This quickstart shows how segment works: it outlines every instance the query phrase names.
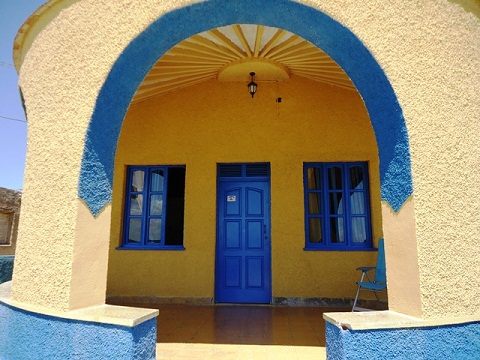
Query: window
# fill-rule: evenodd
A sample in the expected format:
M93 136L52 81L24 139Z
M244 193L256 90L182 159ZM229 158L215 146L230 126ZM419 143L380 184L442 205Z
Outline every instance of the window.
M305 250L351 250L372 248L372 244L367 165L364 161L356 163L304 163L304 172L305 216L306 240Z
M12 224L13 214L9 213L0 213L0 245L10 245L11 235L11 229L10 231Z
M185 166L129 166L127 170L127 185L125 201L125 210L123 244L122 248L135 249L151 249L176 250L183 249L184 207L185 181Z

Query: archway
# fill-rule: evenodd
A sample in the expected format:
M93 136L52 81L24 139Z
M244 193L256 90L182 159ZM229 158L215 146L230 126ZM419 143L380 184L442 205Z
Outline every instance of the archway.
M408 137L405 121L394 91L380 66L359 39L349 29L317 10L288 0L276 1L272 0L262 1L254 0L243 2L213 0L188 6L169 13L155 21L127 47L112 68L99 94L87 132L79 183L79 197L84 200L94 215L98 215L102 208L111 201L114 162L116 146L126 111L136 90L154 63L170 48L187 37L212 28L236 23L259 24L282 28L297 34L323 50L337 62L349 76L363 98L371 120L378 144L380 164L381 197L397 212L413 192L411 176Z

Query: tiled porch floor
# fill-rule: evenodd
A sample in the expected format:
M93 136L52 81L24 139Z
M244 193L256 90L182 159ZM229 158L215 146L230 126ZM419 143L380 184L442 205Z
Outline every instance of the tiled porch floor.
M249 306L199 306L163 305L158 308L160 312L157 324L157 359L186 359L190 360L203 359L266 359L270 360L283 359L296 360L325 359L325 322L323 318L323 312L339 311L349 311L349 309L341 308L293 307Z

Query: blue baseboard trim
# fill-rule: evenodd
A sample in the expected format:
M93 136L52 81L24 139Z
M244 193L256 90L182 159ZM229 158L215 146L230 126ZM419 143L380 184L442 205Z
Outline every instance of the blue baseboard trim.
M8 255L4 256L0 256L0 284L4 282L10 281L12 278L13 269L14 261L14 256L12 255Z
M156 319L153 318L133 327L67 319L26 311L0 302L0 332L1 336L0 359L121 359L148 360L155 359L156 337Z
M332 360L369 359L394 359L411 360L426 359L480 359L480 322L429 327L364 330L358 330L344 329L327 321L326 326L326 339L327 359Z

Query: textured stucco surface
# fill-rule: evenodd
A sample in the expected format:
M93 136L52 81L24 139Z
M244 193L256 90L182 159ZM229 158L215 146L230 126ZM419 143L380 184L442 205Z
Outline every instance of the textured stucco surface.
M416 248L411 250L418 253L422 315L426 317L442 317L478 313L480 306L477 283L480 276L480 257L478 243L480 205L477 190L480 179L479 166L480 58L478 48L480 37L480 22L477 16L456 3L445 0L408 1L396 0L385 6L382 0L329 2L317 0L298 1L317 8L348 28L370 51L387 77L394 90L406 121L409 136L413 178ZM120 0L115 2L82 0L65 9L37 36L21 67L20 82L25 99L29 121L29 138L23 204L14 280L14 296L60 308L68 308L74 244L82 244L75 237L78 185L85 136L99 91L115 61L136 36L163 13L193 2L187 1L166 2L153 0L137 1ZM394 282L405 274L390 272L389 282ZM278 13L279 19L294 18L295 13ZM108 105L116 94L112 93L100 98ZM115 116L118 107L110 107L104 114ZM188 25L175 18L174 24L180 29ZM233 12L228 21L235 22L241 14ZM264 6L264 12L275 12L275 7ZM308 24L315 33L315 22ZM385 233L390 224L384 223ZM41 292L44 285L51 288ZM388 181L395 184L395 176ZM29 283L34 276L39 280Z
M166 4L158 1L149 3L145 2L140 6L134 2L118 3L90 1L79 1L63 11L37 36L23 62L19 76L28 116L28 146L22 211L25 215L21 219L19 229L19 241L14 273L13 296L19 301L30 302L43 306L66 310L70 309L71 284L74 243L81 240L76 235L78 181L86 131L99 90L115 60L126 45L160 13L180 6L184 3ZM97 252L94 247L86 250L92 254L107 255Z
M32 243L21 242L27 249L17 247L17 253L15 259L15 268L19 267L20 271L15 270L13 275L14 283L12 292L15 300L57 310L65 311L83 307L103 304L105 300L106 278L108 255L108 240L102 241L102 239L108 239L110 223L110 206L105 207L96 218L92 217L84 203L77 199L75 203L75 211L68 209L77 216L75 223L70 224L58 214L54 214L57 220L54 224L49 224L48 221L40 220L42 225L30 228L27 237ZM68 225L75 226L71 235L64 228ZM35 251L29 246L35 246L39 247ZM57 259L58 254L62 254L63 258ZM48 247L53 248L50 253ZM46 233L49 228L52 232Z
M369 161L373 228L373 237L376 241L382 234L378 154L375 138L365 107L358 93L294 77L289 82L273 83L260 83L254 99L249 96L244 83L220 83L213 81L161 96L131 106L124 122L116 153L107 296L179 297L212 298L214 291L215 268L217 163L270 161L271 173L271 232L273 297L328 298L341 299L354 297L359 276L356 267L375 264L376 251L304 251L305 241L303 178L303 162ZM128 164L186 165L185 224L184 241L185 251L145 251L115 250L121 243L125 186L125 169ZM282 97L282 103L276 103L277 97ZM188 98L188 107L183 105Z
M0 302L0 331L2 335L2 345L0 349L0 358L5 359L121 359L149 360L155 359L156 333L156 319L154 318L134 327L118 326L98 323L69 320L38 314L18 309Z
M345 330L327 322L326 327L326 338L327 358L332 360L365 359L398 359L405 360L428 359L477 359L480 354L480 322L457 325L443 326L421 328L370 330L359 331Z

